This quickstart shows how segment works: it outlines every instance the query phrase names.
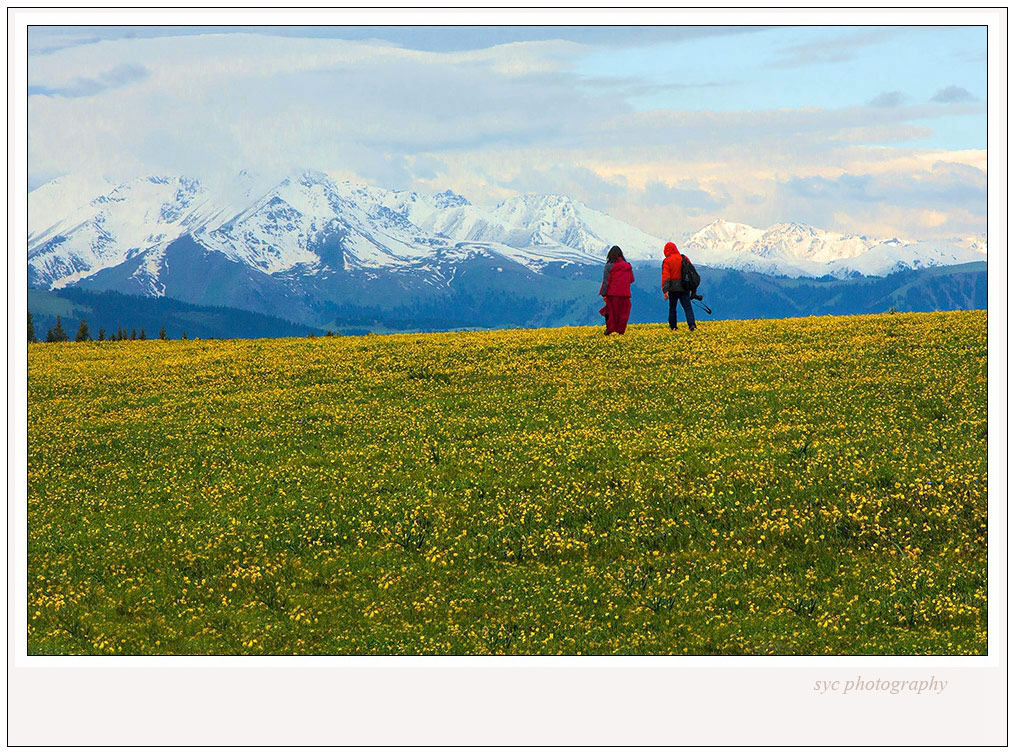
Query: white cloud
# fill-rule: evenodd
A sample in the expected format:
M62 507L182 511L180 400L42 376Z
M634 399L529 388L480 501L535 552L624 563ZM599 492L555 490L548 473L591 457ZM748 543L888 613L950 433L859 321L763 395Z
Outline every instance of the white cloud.
M761 226L784 220L857 220L857 233L894 224L902 236L928 226L929 210L947 215L940 225L983 223L976 201L977 174L934 166L936 162L962 164L984 173L984 151L937 153L891 146L927 135L930 120L948 113L980 112L984 104L964 102L868 107L727 112L636 111L624 101L626 87L585 87L569 63L583 47L575 42L516 42L474 51L434 52L360 41L221 34L99 41L30 58L30 87L47 93L29 97L29 166L33 182L64 173L86 173L120 180L147 173L180 173L218 179L248 167L270 176L310 167L395 188L453 189L478 202L493 201L520 190L565 193L661 236L694 230L718 215ZM881 176L870 185L892 188L866 199L838 176ZM944 205L951 196L963 199L952 211ZM934 207L919 205L920 197L934 197ZM826 191L802 195L809 185Z

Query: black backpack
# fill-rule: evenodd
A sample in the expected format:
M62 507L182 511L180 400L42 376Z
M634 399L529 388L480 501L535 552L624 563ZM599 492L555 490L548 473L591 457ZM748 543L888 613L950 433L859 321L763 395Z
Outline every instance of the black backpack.
M701 279L694 266L686 256L682 255L681 278L682 284L686 291L691 292L695 292L700 284Z

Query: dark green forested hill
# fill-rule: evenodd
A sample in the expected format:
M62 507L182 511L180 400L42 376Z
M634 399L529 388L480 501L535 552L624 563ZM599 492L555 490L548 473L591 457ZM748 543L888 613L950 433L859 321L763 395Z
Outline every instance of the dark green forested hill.
M180 339L185 331L189 338L240 338L304 336L323 332L318 328L286 321L259 313L233 308L193 305L165 297L156 298L127 295L115 292L93 292L70 287L54 291L28 289L28 307L33 316L36 337L43 341L48 330L55 325L57 315L61 317L63 329L72 341L82 319L86 319L92 339L96 339L102 327L108 336L120 328L140 330L144 328L148 339L157 338L161 328L165 328L168 339Z

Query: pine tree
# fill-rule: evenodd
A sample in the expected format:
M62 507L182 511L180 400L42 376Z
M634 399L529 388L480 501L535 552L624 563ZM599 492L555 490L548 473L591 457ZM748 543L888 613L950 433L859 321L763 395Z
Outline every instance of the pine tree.
M130 340L137 340L136 329L132 328L130 335Z
M68 337L62 327L61 316L57 316L55 327L49 330L46 338L47 342L64 342L68 341Z
M139 340L146 340L146 335L144 327L142 327L140 331L139 338Z
M76 342L82 342L90 340L90 336L88 326L86 321L82 318L75 339Z
M100 328L97 341L104 341L105 339L105 332L104 328Z
M118 341L122 341L127 339L127 333L125 328L118 328Z
M159 339L162 340L168 340L168 337L164 326L160 330L159 335Z
M183 331L182 336L182 340L188 340L187 332L185 331Z
M28 312L28 343L36 343L37 339L35 334L33 320L31 312Z

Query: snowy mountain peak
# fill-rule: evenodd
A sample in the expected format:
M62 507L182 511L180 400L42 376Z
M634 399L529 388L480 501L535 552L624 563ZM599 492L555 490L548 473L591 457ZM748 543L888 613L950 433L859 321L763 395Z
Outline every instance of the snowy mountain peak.
M439 208L443 209L468 205L472 204L465 198L449 189L434 196L434 204Z
M857 256L882 241L862 236L825 231L803 223L795 222L777 223L765 229L759 229L748 225L717 220L688 238L688 245L698 248L719 251L748 253L764 259L776 260L781 259L796 262L808 261L825 262Z
M953 242L958 244L967 249L973 250L981 254L986 255L988 250L987 236L984 232L978 234L970 235L954 239Z
M723 249L733 251L747 251L762 237L763 231L744 224L717 219L686 239L686 245L693 247L709 249Z
M329 186L333 185L334 181L324 172L315 170L305 170L299 176L287 178L287 181L294 182L304 186L324 185Z
M581 202L563 196L551 194L523 194L503 201L489 214L498 226L509 229L508 243L514 246L548 248L557 245L560 249L572 251L558 255L561 260L599 263L604 260L608 249L615 244L620 246L629 260L662 259L663 240L645 233L604 213L592 209Z
M422 276L434 267L477 256L510 260L538 272L549 265L602 264L611 245L619 245L629 260L662 260L665 241L564 195L523 193L492 206L476 206L450 189L436 194L394 190L333 179L321 171L307 170L280 180L243 171L205 183L189 177L146 176L119 184L79 177L65 176L29 192L29 285L53 288L73 284L106 269L127 265L133 287L150 295L162 295L166 249L185 235L203 249L263 274L293 277L389 269ZM884 240L826 231L802 223L781 223L762 229L717 218L684 242L697 264L792 276L884 275L895 270L985 260L986 240L983 235L934 244L917 244L896 238Z
M74 227L95 213L89 206L94 199L114 190L116 185L102 178L74 174L60 177L38 187L29 193L28 212L28 238L30 247L43 238L57 234L60 228Z
M941 265L959 264L976 260L976 243L966 249L949 244L942 245L904 240L896 237L884 240L866 236L827 231L799 222L777 223L765 229L758 229L748 225L717 220L687 238L687 246L696 250L697 259L706 264L790 277L833 275L837 277L849 277L853 275L885 275L902 270Z

